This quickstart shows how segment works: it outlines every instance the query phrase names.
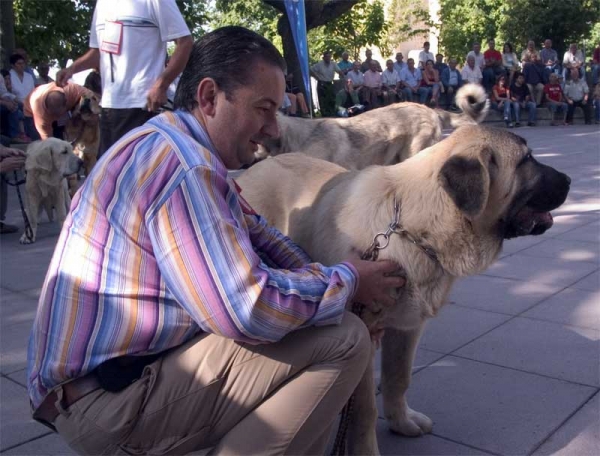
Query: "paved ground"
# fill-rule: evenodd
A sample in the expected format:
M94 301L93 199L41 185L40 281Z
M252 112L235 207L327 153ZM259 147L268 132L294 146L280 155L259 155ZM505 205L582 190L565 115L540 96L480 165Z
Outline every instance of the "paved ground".
M409 396L412 407L429 415L435 422L433 434L415 439L402 438L389 433L384 420L380 420L380 445L382 453L392 455L453 455L476 454L585 456L600 454L600 380L599 375L600 341L600 129L596 126L580 126L564 128L537 127L515 130L528 140L538 159L568 173L574 179L568 201L555 214L556 225L544 235L507 242L500 260L484 274L459 282L452 292L450 303L428 327L418 353L413 383ZM25 386L26 343L42 282L56 240L57 228L47 223L40 226L39 241L31 246L19 246L18 235L3 235L0 241L1 332L0 337L0 453L9 455L60 455L73 453L60 439L29 418ZM8 222L22 224L15 194L11 192Z

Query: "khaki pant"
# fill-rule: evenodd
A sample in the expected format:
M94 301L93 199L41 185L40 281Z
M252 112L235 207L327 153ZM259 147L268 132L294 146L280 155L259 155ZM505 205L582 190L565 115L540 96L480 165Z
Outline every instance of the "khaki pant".
M201 334L145 368L142 378L118 393L97 390L79 400L55 419L55 427L71 447L81 454L185 454L213 446L210 454L242 455L323 454L337 416L360 380L370 359L371 345L367 329L356 316L346 313L341 325L305 328L288 335L278 343L252 346L213 335Z

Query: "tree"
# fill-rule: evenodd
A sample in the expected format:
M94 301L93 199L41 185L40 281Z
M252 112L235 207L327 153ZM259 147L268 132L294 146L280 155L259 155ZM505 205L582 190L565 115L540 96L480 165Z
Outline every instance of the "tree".
M392 0L389 7L388 12L390 25L388 38L391 43L401 43L407 41L416 36L420 36L424 39L427 39L431 27L435 25L432 21L429 14L429 10L423 7L423 0Z
M600 0L440 0L440 43L447 55L463 58L470 49L473 41L485 41L490 38L495 38L498 42L510 41L517 52L525 48L527 41L534 40L539 48L545 38L551 38L559 56L563 54L570 42L581 42L590 38L594 27L600 20Z
M15 47L14 23L13 0L8 0L6 1L0 1L0 39L1 45L0 66L4 68L8 66L9 60L9 55Z

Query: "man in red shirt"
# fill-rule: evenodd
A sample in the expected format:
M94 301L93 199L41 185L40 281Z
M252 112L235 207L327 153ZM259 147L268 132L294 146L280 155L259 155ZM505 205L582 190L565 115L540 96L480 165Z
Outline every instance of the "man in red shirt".
M495 50L495 40L491 38L488 42L488 48L484 53L484 68L482 69L483 77L483 85L487 92L491 92L493 87L495 84L497 76L506 72L505 71L502 62L502 54L497 50Z
M543 91L550 110L552 114L551 126L555 126L559 124L555 120L555 115L558 111L563 113L563 124L565 121L564 116L566 115L567 109L567 104L564 100L563 92L558 79L558 75L552 72L549 77L549 83L545 85Z

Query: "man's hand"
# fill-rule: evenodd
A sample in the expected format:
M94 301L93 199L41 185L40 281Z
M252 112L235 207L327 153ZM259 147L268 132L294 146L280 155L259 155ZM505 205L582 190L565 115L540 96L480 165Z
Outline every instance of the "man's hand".
M574 102L570 99L567 99L567 103L570 105L574 104L572 103Z
M4 173L10 171L19 169L24 166L26 157L26 153L18 149L9 148L2 146L0 149L0 172Z
M148 93L147 98L147 103L146 107L148 111L153 112L158 111L161 107L167 103L167 97L166 88L162 87L160 82L158 80L152 87Z
M404 286L405 282L405 278L398 276L390 276L391 273L397 272L401 269L399 265L390 261L380 261L348 260L356 269L359 275L359 286L352 300L359 302L370 309L380 310L382 305L386 307L391 306L395 302L391 294L397 288Z
M60 87L63 87L68 84L69 78L70 80L73 76L73 72L70 67L69 68L61 69L56 75L56 85Z

